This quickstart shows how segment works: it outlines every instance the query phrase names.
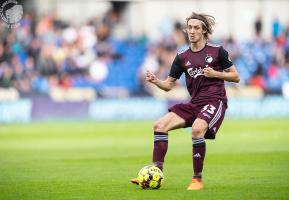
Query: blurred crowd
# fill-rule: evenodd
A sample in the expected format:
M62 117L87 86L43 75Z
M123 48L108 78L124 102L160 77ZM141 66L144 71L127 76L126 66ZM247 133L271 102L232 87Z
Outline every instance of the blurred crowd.
M63 21L56 13L44 16L37 20L32 14L26 13L16 29L8 29L0 24L0 88L7 88L13 87L18 90L21 96L27 96L37 94L48 94L51 88L56 87L68 88L75 87L91 87L104 96L109 88L118 88L126 91L131 95L150 94L143 78L146 70L151 70L160 78L166 78L177 51L187 48L187 41L181 22L172 22L171 32L167 33L158 41L149 41L145 35L136 37L128 36L119 37L115 31L121 22L121 13L110 10L103 16L91 19L81 26L76 25L72 22ZM212 41L221 44L229 51L231 58L241 74L241 85L251 85L259 87L267 93L281 94L282 84L289 80L289 27L282 24L276 19L272 25L272 39L268 41L262 38L262 23L261 18L257 18L255 24L255 37L251 41L237 42L233 37L227 38L221 38L217 41ZM179 84L184 84L181 80Z
M38 93L42 93L47 94L52 87L57 86L67 88L77 86L77 82L84 80L97 83L105 79L108 70L104 64L115 58L113 49L108 43L111 27L117 20L117 16L111 16L109 12L107 16L101 19L93 19L86 24L80 27L74 26L73 23L68 24L60 19L56 14L43 16L39 21L34 21L35 17L29 14L25 14L18 27L14 29L9 29L0 25L0 87L8 88L13 87L17 89L21 95L28 95Z

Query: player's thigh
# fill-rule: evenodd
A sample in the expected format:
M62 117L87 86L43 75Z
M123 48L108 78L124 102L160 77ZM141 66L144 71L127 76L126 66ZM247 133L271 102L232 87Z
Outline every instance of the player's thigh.
M176 129L185 127L185 120L173 112L170 112L168 113L155 122L154 126L154 130L158 132L168 132L168 131Z
M196 119L193 124L192 127L192 136L195 138L203 138L208 129L208 124L205 120L200 118L196 118Z

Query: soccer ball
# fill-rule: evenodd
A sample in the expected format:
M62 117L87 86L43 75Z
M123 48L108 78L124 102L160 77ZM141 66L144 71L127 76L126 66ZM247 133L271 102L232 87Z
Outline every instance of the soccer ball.
M150 165L143 167L139 172L137 178L139 182L139 185L144 189L149 189L147 188L156 189L160 188L164 180L164 176L162 171L157 167L155 166Z

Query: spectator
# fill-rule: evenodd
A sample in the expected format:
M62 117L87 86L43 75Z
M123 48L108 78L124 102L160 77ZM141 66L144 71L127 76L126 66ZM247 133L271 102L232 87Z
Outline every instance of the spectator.
M262 20L262 16L259 14L256 19L254 25L255 30L255 34L257 38L261 38L262 36L262 31L263 25Z

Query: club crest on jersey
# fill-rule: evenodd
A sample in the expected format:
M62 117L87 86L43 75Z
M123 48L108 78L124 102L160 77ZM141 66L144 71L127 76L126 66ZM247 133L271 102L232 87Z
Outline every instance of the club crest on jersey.
M205 58L205 63L207 67L208 65L208 64L212 63L213 59L213 57L209 55L208 54Z
M196 69L191 68L190 67L187 71L190 76L194 78L195 78L201 75L204 75L203 70L200 66L199 68L194 68Z

